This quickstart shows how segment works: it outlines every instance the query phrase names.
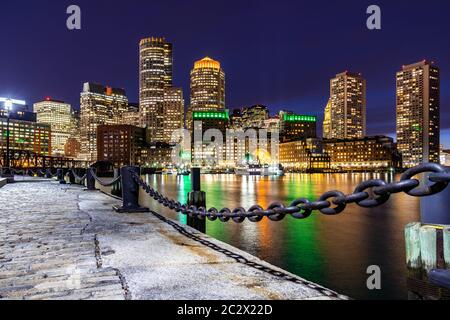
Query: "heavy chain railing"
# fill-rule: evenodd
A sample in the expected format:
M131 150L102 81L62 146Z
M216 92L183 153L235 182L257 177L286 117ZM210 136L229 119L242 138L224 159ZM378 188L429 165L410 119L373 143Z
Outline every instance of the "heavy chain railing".
M82 183L87 177L87 173L82 176L79 176L76 171L76 170L72 168L71 170L70 170L73 175L75 179L76 183Z
M406 171L401 177L400 181L390 183L376 179L363 182L356 187L353 193L347 195L339 191L330 191L325 193L317 200L312 202L305 198L298 198L288 206L278 202L271 204L267 210L258 205L254 205L249 210L239 207L233 210L226 208L219 210L213 207L209 209L202 207L189 206L164 196L148 184L136 173L132 172L132 176L136 183L140 186L155 200L166 207L177 212L201 219L207 218L211 221L219 220L226 223L231 219L237 223L242 223L247 219L253 222L259 222L265 217L273 221L282 221L288 214L297 219L305 219L311 216L313 211L319 211L325 215L337 215L344 211L348 205L354 203L365 208L371 208L380 206L387 202L393 194L403 192L414 197L425 197L439 193L445 189L450 182L450 173L443 166L432 163L428 163L417 166ZM431 184L421 185L420 181L412 178L420 174L429 174L428 179Z
M109 187L114 185L121 180L121 175L115 176L111 181L107 182L104 181L97 176L94 169L93 168L89 168L91 174L98 183L104 187Z

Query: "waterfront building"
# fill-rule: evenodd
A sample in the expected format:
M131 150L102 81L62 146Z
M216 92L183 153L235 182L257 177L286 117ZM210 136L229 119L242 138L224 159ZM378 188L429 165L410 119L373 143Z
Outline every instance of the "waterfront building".
M153 143L148 146L142 150L142 159L145 165L145 166L153 168L164 168L168 166L175 165L179 165L172 163L172 153L175 145L171 144L162 142L157 143Z
M173 81L173 46L163 38L157 37L149 37L141 40L139 49L140 55L139 63L140 97L140 121L141 127L147 127L149 131L149 136L152 141L162 141L164 134L164 117L162 104L164 100L164 92L166 88L172 87Z
M75 137L71 137L67 139L67 140L64 147L64 153L67 158L71 158L76 159L78 158L81 152L81 144L77 138Z
M50 125L52 133L51 135L52 155L55 156L64 156L65 152L64 147L67 141L72 135L74 131L74 125L72 109L71 105L64 102L47 97L42 101L35 103L33 109L37 116L37 122Z
M195 62L194 67L190 75L190 104L188 108L187 121L187 126L191 131L192 127L192 116L194 112L219 111L225 110L225 74L221 67L221 63L205 56L205 58Z
M331 139L323 140L323 150L331 157L331 167L336 170L353 171L369 171L398 169L402 168L402 163L401 156L397 150L393 138L384 136L374 136L355 139Z
M134 165L141 166L144 162L141 153L144 148L146 148L146 129L129 125L99 125L97 129L97 157L98 161L107 161L113 163L115 167L118 167Z
M9 133L7 129L7 119L8 113L4 105L0 103L0 149L2 153L2 161L6 152L8 134L9 134L10 150L10 157L13 158L15 153L22 153L24 152L36 155L45 156L51 156L52 151L51 142L51 126L43 123L37 123L37 119L36 114L28 111L25 106L18 106L9 111Z
M249 107L244 107L242 110L241 114L242 124L244 128L261 128L264 126L264 122L269 118L269 111L268 107L261 105L257 105Z
M316 138L317 134L317 117L308 115L300 115L286 112L282 111L280 114L280 136L282 142L289 142L298 140L306 138Z
M401 71L397 73L396 81L397 87L396 97L397 115L397 138L398 148L402 155L404 167L409 168L424 162L439 162L440 130L440 73L439 68L429 61L422 61L414 64L403 66Z
M102 85L90 83L85 83L81 94L80 103L80 140L82 147L81 158L88 161L93 162L97 161L97 129L99 125L105 125L121 124L123 113L128 111L128 100L126 96L125 90L116 88L106 87Z
M329 121L326 131L326 138L333 139L346 139L363 138L366 134L366 80L359 74L355 74L347 72L340 73L342 74L337 74L335 78L331 79L330 84L330 103L326 106L329 108L327 117Z
M331 167L331 160L328 154L323 151L322 140L315 138L306 138L295 141L281 143L279 149L280 162L286 170L298 172L318 172L329 171Z

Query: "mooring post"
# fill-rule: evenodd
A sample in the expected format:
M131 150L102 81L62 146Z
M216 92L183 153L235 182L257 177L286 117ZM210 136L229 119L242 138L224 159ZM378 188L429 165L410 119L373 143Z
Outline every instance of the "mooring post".
M188 205L198 207L196 208L206 207L206 193L201 190L201 168L196 167L191 169L191 177L192 191L188 195ZM187 216L187 222L188 226L192 227L201 232L204 233L206 232L206 222L205 218L200 218Z
M66 182L64 178L64 172L62 168L58 168L60 169L57 169L57 179L60 184L66 184Z
M140 168L133 166L125 166L127 167L122 167L120 173L121 173L122 191L122 199L123 203L122 206L113 206L114 210L120 213L130 213L149 212L149 208L141 207L139 204L139 191L140 191L138 183L134 180L133 175L136 174L140 177Z
M112 184L111 193L112 195L120 197L122 193L121 187L120 185L121 181L120 180L113 185ZM118 168L114 168L114 172L113 177L115 178L119 176L120 174L120 169Z
M95 179L91 171L92 168L90 167L87 168L86 177L86 191L93 191L97 190L95 184L96 184Z
M450 243L449 239L450 213L448 209L448 201L450 198L450 186L436 195L421 198L420 203L421 221L409 224L405 227L406 259L408 270L408 290L421 298L432 299L440 299L439 292L433 283L432 279L433 275L438 274L435 270L450 269ZM429 184L428 175L424 175L422 183Z

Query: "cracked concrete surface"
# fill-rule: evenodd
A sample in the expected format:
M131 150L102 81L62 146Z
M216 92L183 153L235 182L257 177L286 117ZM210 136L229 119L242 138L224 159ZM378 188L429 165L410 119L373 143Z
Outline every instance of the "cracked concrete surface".
M0 299L125 299L176 300L229 299L233 300L250 299L260 300L273 299L335 299L346 298L273 266L235 248L177 223L170 224L151 213L119 214L112 211L112 206L120 201L99 192L84 191L78 186L62 186L54 182L44 181L33 183L10 184L0 190ZM259 265L260 269L249 266L204 244L205 240L213 246L238 255L251 262ZM277 276L277 272L288 276L284 278ZM273 270L271 274L262 268ZM180 234L179 228L186 231Z

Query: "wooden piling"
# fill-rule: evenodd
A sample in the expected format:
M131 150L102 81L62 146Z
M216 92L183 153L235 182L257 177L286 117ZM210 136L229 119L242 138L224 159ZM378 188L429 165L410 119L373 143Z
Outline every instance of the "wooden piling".
M420 233L421 223L415 222L407 225L405 229L406 249L406 259L407 265L409 269L421 269L421 257L420 252L421 254L420 239Z
M423 269L428 272L433 269L437 267L437 231L435 227L429 226L422 226L420 229L420 256L421 264Z
M444 259L445 263L447 269L450 269L450 227L444 229L443 234Z

